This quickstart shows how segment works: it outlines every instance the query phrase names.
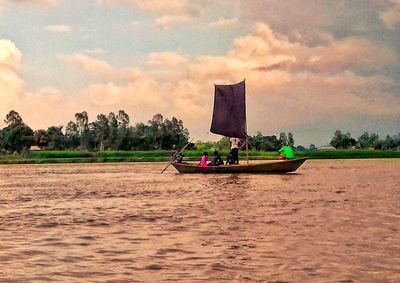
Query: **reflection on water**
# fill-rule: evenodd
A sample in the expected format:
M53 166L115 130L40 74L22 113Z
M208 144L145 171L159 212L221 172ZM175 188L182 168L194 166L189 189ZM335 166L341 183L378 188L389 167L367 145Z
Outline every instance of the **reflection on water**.
M400 160L349 160L343 161L307 161L297 173L282 175L221 174L217 175L178 175L172 168L161 174L164 164L101 164L0 166L0 281L83 281L137 282L172 281L261 281L374 282L379 281L400 282L400 213L399 178Z

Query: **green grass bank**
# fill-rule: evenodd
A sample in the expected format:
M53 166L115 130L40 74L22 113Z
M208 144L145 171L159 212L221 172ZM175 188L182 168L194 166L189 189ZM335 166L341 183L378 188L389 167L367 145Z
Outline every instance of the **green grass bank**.
M34 164L57 163L94 163L117 162L166 162L170 161L175 151L153 150L155 151L109 151L99 152L77 151L39 151L29 152L22 155L0 155L0 164ZM350 150L310 151L297 152L295 156L302 157L306 157L312 159L349 159L372 158L400 158L400 151L358 150L354 149ZM278 152L271 152L249 151L249 160L258 160L273 159L278 157ZM199 159L203 151L195 150L188 150L184 151L184 159L191 161ZM229 152L227 149L226 151L220 151L221 156L225 159ZM240 151L240 155L242 160L246 158L246 151ZM211 156L212 152L210 149L209 153Z

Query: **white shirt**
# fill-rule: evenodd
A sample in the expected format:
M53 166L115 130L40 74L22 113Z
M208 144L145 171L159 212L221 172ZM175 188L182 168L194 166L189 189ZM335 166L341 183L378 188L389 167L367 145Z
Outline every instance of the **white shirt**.
M230 137L231 149L235 148L239 148L240 139L238 138L236 138L232 137L231 139Z

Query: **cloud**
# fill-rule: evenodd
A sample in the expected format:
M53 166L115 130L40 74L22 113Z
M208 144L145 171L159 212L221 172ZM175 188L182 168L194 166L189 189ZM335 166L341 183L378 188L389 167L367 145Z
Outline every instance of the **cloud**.
M92 49L88 49L84 50L85 53L90 54L103 54L106 52L102 49L98 48L94 48Z
M5 3L9 3L24 4L44 5L49 5L51 6L57 4L58 1L56 0L4 0Z
M52 26L47 26L45 27L47 31L53 32L56 33L67 33L71 32L71 27L67 25L50 25Z
M63 62L78 69L84 73L94 77L102 78L106 80L129 80L138 76L141 72L136 68L129 68L121 69L112 67L106 60L101 60L79 53L68 55L59 55L58 58Z
M183 15L166 15L155 19L154 22L153 26L158 29L163 30L168 30L172 27L174 26L186 24L191 22L195 19L194 18L189 16Z
M81 90L79 99L85 108L95 113L106 113L110 111L110 109L123 109L129 114L136 116L132 121L143 122L150 118L157 113L169 114L170 104L168 97L164 94L172 90L172 85L167 87L153 79L149 76L143 75L127 83L119 84L110 82L105 84L93 84Z
M381 19L386 27L390 30L395 30L397 26L400 22L400 1L396 0L391 0L392 6L388 9L384 11L379 14L380 19Z
M20 113L25 121L32 127L36 129L57 123L63 124L70 113L72 105L64 94L56 89L51 87L45 87L34 93L29 93L25 88L25 82L19 76L19 72L21 68L22 60L22 53L11 40L0 39L0 102L0 116L4 118L10 110L14 110ZM5 126L2 118L0 119L0 128Z
M136 8L144 12L157 16L154 21L153 26L158 29L165 31L170 29L171 27L179 25L187 24L192 22L201 15L203 9L200 1L178 0L149 0L145 1L137 0L98 0L98 4L120 4L124 3L130 4ZM134 22L135 26L138 24Z
M309 46L305 44L291 40L282 34L275 32L267 25L263 23L259 23L255 27L252 34L235 39L234 44L234 49L229 52L229 56L258 64L264 62L265 63L255 67L259 71L280 68L285 68L292 71L326 72L330 73L341 72L345 70L364 71L378 70L386 65L399 65L399 57L392 51L386 48L376 46L365 38L350 37L338 40L332 37L319 45L315 46Z
M239 19L235 18L228 19L222 18L217 19L219 20L209 23L209 25L211 28L220 29L229 28L237 24Z
M187 56L181 55L175 52L152 52L154 53L150 53L148 57L147 64L161 66L169 66L171 67L176 66L187 63Z
M69 58L69 63L90 74L106 76L109 82L88 84L80 93L79 100L88 110L96 113L109 111L122 106L129 113L133 113L136 121L144 121L156 113L161 113L165 116L176 116L182 119L194 136L203 139L212 138L206 135L211 117L214 83L230 84L246 79L249 107L249 130L254 132L259 130L266 134L272 134L285 129L306 132L311 126L332 134L336 128L344 126L356 116L363 120L375 120L388 121L400 115L400 110L396 107L400 102L400 98L392 92L400 88L399 84L392 79L379 75L380 69L386 66L399 64L398 57L390 50L376 46L365 38L355 37L336 39L330 34L317 45L309 45L296 40L274 30L265 23L257 23L249 34L236 38L233 42L232 48L223 55L216 56L204 55L190 58L174 52L149 53L147 64L155 66L175 66L177 72L143 71L137 70L135 76L125 77L126 81L120 82L115 81L120 69L113 68L108 62L76 54ZM372 75L364 76L357 73L372 72Z
M108 74L112 73L112 68L109 64L108 62L90 57L86 55L78 53L70 55L59 56L59 58L67 63L72 65L80 69L89 74L96 75L101 75Z
M124 3L128 3L141 10L145 12L156 14L175 14L184 15L197 16L200 12L201 8L197 1L181 0L149 0L145 1L139 0L98 0L98 3L103 4L101 3L113 4Z
M11 89L14 101L9 100L4 110L10 110L12 105L19 105L31 120L26 121L34 127L41 118L30 112L29 103L45 114L46 107L58 109L57 118L63 117L64 124L73 117L74 112L86 110L91 115L124 109L131 115L132 121L147 121L153 114L160 113L167 117L175 116L182 119L194 137L201 139L220 138L206 135L210 124L213 98L214 84L236 83L246 78L249 130L250 135L259 130L265 134L277 134L281 131L294 131L295 136L303 134L301 142L319 142L312 139L330 138L335 129L347 126L349 131L360 131L362 122L367 126L366 120L381 126L400 118L400 99L397 92L400 86L395 79L384 75L387 68L399 69L399 55L382 44L378 45L367 38L359 36L343 36L339 38L328 32L319 33L318 38L306 37L301 33L283 32L264 22L259 22L246 34L236 37L226 52L215 56L209 55L188 56L177 52L156 52L148 54L146 65L141 69L132 66L116 67L109 60L92 57L87 54L103 54L99 52L76 53L57 57L63 62L78 70L80 76L87 76L87 83L73 98L49 86L31 94L24 91L24 83L18 76L22 55L12 42L3 42L0 49L1 66L0 79L1 89ZM13 76L12 80L1 79L4 75Z
M15 45L12 41L4 39L0 39L0 68L4 71L8 69L9 70L15 73L19 71L21 63L22 54L21 52Z
M25 85L22 79L18 75L20 68L22 55L21 51L17 48L13 42L4 39L0 39L0 102L0 113L4 114L13 108L23 94L24 87Z

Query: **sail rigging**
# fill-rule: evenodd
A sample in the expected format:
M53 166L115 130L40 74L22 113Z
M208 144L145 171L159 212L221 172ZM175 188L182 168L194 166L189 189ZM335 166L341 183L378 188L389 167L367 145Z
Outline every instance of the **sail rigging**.
M215 85L214 105L212 121L210 131L213 133L231 137L235 137L245 139L247 134L246 109L245 86L245 80L236 84L228 85Z

